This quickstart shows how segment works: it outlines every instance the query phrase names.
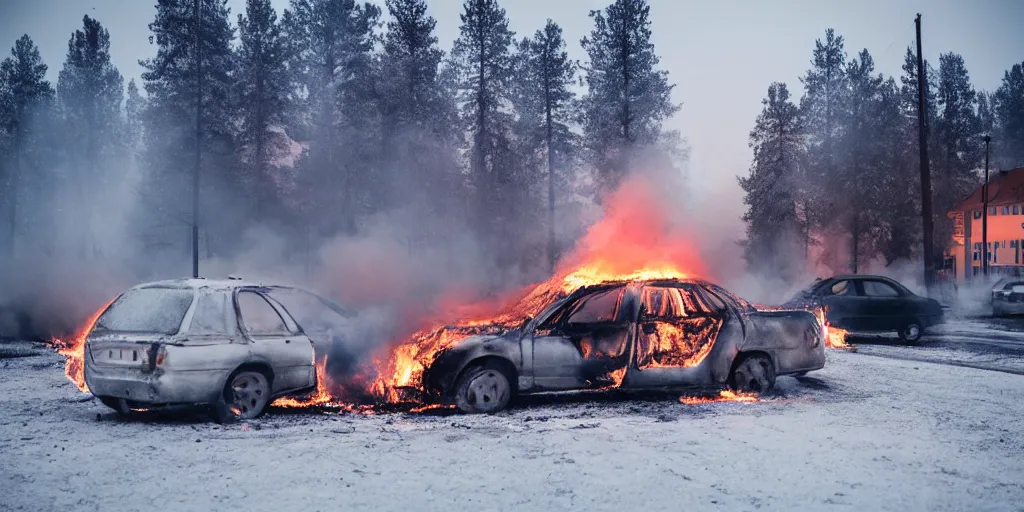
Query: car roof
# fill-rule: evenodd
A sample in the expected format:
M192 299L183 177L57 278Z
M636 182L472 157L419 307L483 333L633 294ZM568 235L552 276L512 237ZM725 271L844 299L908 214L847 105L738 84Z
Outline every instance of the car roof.
M260 287L265 285L260 283L256 283L234 278L224 279L185 278L183 279L161 280L136 285L131 289L162 288L191 289L198 289L205 288L229 291L239 288L248 287Z
M863 279L873 279L890 281L899 282L894 279L886 276L879 275L865 274L841 274L827 278L830 280L840 280Z

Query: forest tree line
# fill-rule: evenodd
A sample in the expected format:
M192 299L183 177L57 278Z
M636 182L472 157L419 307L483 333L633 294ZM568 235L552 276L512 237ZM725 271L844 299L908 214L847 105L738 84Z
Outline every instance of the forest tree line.
M797 102L785 83L771 83L748 141L754 153L749 175L739 180L745 192L747 235L744 248L749 267L794 281L806 272L806 263L820 264L837 273L861 271L875 261L885 265L922 257L921 187L919 157L917 55L911 47L907 48L901 77L888 77L876 72L871 54L865 48L852 57L846 54L843 37L828 28L823 39L816 40L810 67L801 79L804 94ZM926 61L927 139L931 180L935 251L934 258L939 258L951 243L952 223L946 213L983 182L985 160L984 135L991 136L991 169L1024 168L1024 62L1012 66L995 92L977 91L972 84L963 57L955 53L940 54L937 71Z
M71 252L96 260L113 256L93 235L109 221L110 204L124 201L113 192L126 182L132 201L123 230L142 256L130 262L143 274L188 268L196 145L199 149L201 257L231 257L248 226L270 226L299 251L314 251L316 241L357 233L379 216L416 227L407 243L412 253L423 244L439 245L461 232L472 232L496 267L519 273L550 269L573 233L555 233L556 213L579 198L599 198L602 190L614 185L642 153L672 163L682 148L678 134L662 130L662 122L679 109L671 100L672 85L651 44L650 9L645 0L616 0L605 9L589 12L594 27L580 43L589 60L583 64L570 60L560 26L552 20L525 37L516 37L498 0L464 0L459 34L449 53L442 50L425 0L386 0L384 7L352 0L294 0L279 14L268 0L247 0L245 10L233 17L224 0L157 0L155 17L149 24L155 56L141 61L141 82L125 81L110 59L111 36L99 21L88 16L73 34L55 87L46 80L47 67L29 35L21 37L0 67L0 179L6 203L0 248L8 255ZM74 209L70 229L59 212Z

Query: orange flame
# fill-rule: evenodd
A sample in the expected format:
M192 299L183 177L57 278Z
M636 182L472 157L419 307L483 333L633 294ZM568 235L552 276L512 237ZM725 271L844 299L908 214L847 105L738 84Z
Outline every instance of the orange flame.
M695 405L718 402L756 402L760 400L756 394L744 393L739 393L729 390L721 390L718 397L708 397L680 396L679 402L688 405Z
M85 343L97 320L114 300L110 300L103 307L94 312L70 338L52 337L50 342L65 359L65 375L82 393L88 393L89 389L85 381L84 372Z
M571 253L561 261L553 277L546 281L526 288L512 295L510 300L480 303L448 309L462 312L462 320L452 323L436 322L412 334L405 343L395 346L386 357L378 361L378 377L371 386L371 392L386 401L398 401L396 388L420 386L423 371L441 351L472 335L498 333L518 325L527 318L536 316L546 306L581 287L603 283L707 276L707 271L690 237L666 214L668 210L657 185L638 175L627 180L604 200L605 213L600 221L590 227ZM612 371L608 376L616 386L621 384L625 370ZM707 353L698 351L694 356L701 358Z
M330 404L332 400L332 396L327 387L326 362L326 357L316 359L315 365L317 380L316 390L308 396L303 398L298 398L288 397L280 398L271 403L271 406L282 407L307 407Z
M827 346L831 348L846 349L854 348L845 341L849 331L833 326L830 326L826 319L826 311L822 308L815 312L822 327L822 334Z

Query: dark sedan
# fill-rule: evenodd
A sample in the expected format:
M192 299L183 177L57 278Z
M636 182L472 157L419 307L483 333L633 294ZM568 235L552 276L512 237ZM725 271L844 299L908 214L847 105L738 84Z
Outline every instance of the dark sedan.
M918 343L926 329L943 321L943 308L935 299L918 296L896 281L887 277L871 275L841 275L819 280L786 303L784 307L824 310L827 324L855 333L896 332L906 343Z
M461 333L446 332L462 338L424 361L423 385L428 394L438 401L456 404L464 412L492 412L502 409L515 393L619 387L636 389L688 386L727 386L742 392L763 393L771 391L777 375L801 373L822 368L825 362L823 333L816 317L807 311L762 311L717 286L700 280L668 280L613 282L583 287L549 304L534 318L523 318L518 327L489 329L476 326Z

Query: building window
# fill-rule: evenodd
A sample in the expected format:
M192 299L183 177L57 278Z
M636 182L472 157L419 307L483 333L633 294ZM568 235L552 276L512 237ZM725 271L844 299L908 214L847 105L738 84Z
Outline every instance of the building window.
M997 207L989 207L989 216L996 216L998 211Z
M1013 215L1018 215L1019 213L1019 205L1013 205L1012 210Z
M981 210L974 210L973 213L973 219L979 219L982 217L982 213Z
M973 260L974 261L978 261L979 259L979 253L977 252L972 252Z
M1010 207L1008 206L1003 206L1002 208L1002 212L1000 212L1004 215L1009 215L1010 213Z

